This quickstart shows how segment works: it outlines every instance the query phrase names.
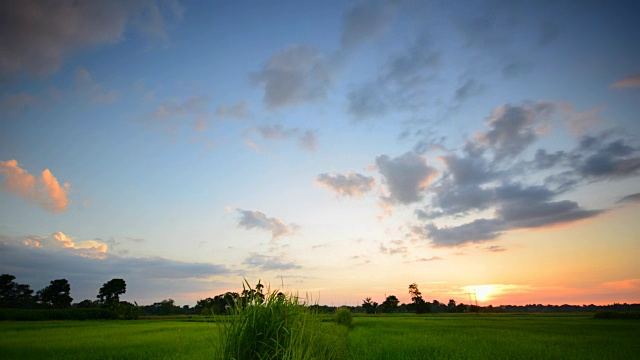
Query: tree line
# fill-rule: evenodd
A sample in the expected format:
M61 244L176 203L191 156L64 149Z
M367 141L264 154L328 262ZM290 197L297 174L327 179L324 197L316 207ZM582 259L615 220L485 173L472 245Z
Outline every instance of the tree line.
M72 307L72 303L73 299L70 295L71 287L67 279L60 279L52 280L49 285L34 293L28 284L20 284L15 281L15 276L8 274L2 274L0 277L0 307L7 308L12 308L29 309L33 308L48 309L64 309ZM110 307L121 303L120 296L126 292L126 282L122 279L113 279L103 284L94 301L86 300L73 305L76 307L83 308L105 306Z
M153 316L176 315L224 315L229 313L231 308L235 306L246 307L250 302L258 303L265 298L264 285L259 281L253 288L247 283L241 292L228 292L198 300L194 307L177 305L173 299L167 299L148 305L139 306L136 302L132 303L120 300L120 296L126 293L127 288L125 280L117 278L105 282L99 290L95 300L85 300L72 304L73 299L70 295L71 287L66 279L52 280L49 285L40 290L34 292L29 285L16 283L14 275L4 274L0 276L0 308L21 309L97 309L113 311L119 318L134 319L142 315ZM366 297L360 306L345 306L353 312L370 314L385 313L407 313L411 312L419 314L429 313L500 312L591 312L607 310L621 311L640 310L640 304L617 304L603 306L589 305L545 305L537 304L518 306L514 305L488 306L484 307L459 303L452 299L446 303L435 300L429 302L425 300L416 283L408 285L408 293L411 297L411 302L407 304L401 303L396 295L387 295L382 303L374 302L371 297ZM322 313L334 313L339 307L313 304L309 306ZM282 292L277 296L285 296Z

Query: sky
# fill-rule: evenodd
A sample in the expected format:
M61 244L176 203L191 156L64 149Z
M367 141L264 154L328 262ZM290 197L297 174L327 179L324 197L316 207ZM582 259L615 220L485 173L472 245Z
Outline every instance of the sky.
M37 1L4 1L0 6L0 270L37 291L60 277L69 280L74 302L95 298L101 285L113 278L123 278L128 285L123 300L147 304L171 298L181 305L242 288L243 279L298 294L322 305L359 305L366 296L381 303L389 294L409 303L408 285L416 282L426 300L468 302L474 295L480 305L640 303L640 179L640 4L636 1L433 1L411 0L349 1Z

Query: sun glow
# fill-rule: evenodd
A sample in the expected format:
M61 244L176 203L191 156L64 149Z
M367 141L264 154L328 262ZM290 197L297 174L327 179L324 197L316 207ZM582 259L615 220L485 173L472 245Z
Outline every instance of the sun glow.
M472 286L467 286L463 288L469 295L473 303L477 300L477 302L482 302L490 300L494 298L494 295L500 294L500 289L498 285L476 285Z

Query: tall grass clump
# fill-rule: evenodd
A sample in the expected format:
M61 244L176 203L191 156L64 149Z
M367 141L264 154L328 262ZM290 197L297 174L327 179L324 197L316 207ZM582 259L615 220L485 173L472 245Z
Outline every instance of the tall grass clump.
M220 359L234 359L238 360L251 359L341 359L346 356L346 333L333 324L323 324L315 313L296 295L267 290L266 294L255 291L246 283L248 289L243 285L243 296L235 303L230 305L230 314L227 321L221 322L219 341L219 348L216 356Z
M352 314L349 308L345 307L341 307L336 311L335 316L335 320L336 324L346 326L347 328L351 328L353 319L352 318Z

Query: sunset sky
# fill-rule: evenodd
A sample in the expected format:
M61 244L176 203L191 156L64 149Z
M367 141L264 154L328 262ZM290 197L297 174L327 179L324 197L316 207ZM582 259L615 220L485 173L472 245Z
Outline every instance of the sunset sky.
M640 302L640 7L637 1L213 1L21 1L0 3L0 273L8 273L37 291L59 277L70 280L73 302L95 298L103 282L122 277L128 285L123 300L148 304L172 297L181 306L228 291L241 291L243 278L301 294L327 305L359 305L366 296L381 303L391 293L409 303L408 284L417 283L426 300L465 302L475 290L479 304L602 304Z

